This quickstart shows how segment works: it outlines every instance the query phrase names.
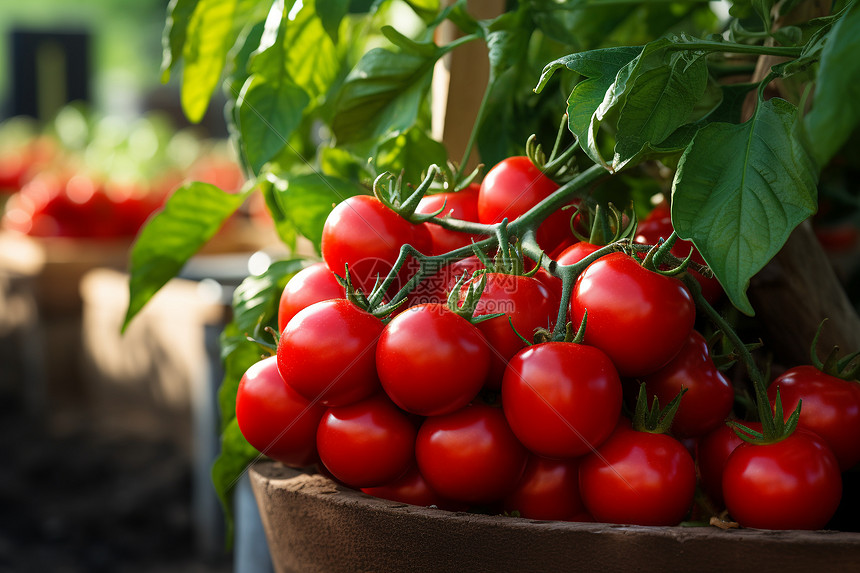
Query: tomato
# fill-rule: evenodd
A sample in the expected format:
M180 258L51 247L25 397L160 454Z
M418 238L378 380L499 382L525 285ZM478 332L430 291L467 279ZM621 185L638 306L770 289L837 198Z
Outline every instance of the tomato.
M691 295L678 279L661 275L644 268L633 258L623 253L612 253L590 264L576 281L571 298L571 319L574 324L580 324L587 309L588 317L584 343L600 348L609 356L622 376L635 377L650 374L664 366L676 356L686 342L695 322L695 308Z
M603 247L586 242L580 241L568 247L559 254L556 260L559 264L566 265L575 264Z
M505 414L515 435L531 451L542 456L556 458L571 458L585 454L600 445L612 432L619 417L622 403L622 389L618 374L609 358L597 348L565 342L549 342L535 345L521 351L510 361L502 383L502 402Z
M362 492L366 493L375 497L397 502L421 506L435 506L439 508L454 511L467 510L467 505L447 500L431 489L414 463L404 475L385 485L368 488L361 488Z
M729 456L743 441L729 425L721 425L698 439L696 446L696 461L701 485L704 491L718 507L725 507L722 493L722 474L724 465ZM744 422L742 424L761 433L762 425L758 422Z
M526 156L514 156L503 160L490 169L482 182L478 199L478 215L480 223L491 224L499 223L505 218L512 221L529 210L558 189L558 185L545 175ZM569 224L571 213L560 209L545 219L537 231L537 241L545 251L550 252L571 235Z
M245 373L239 383L236 399L236 419L240 430L247 441L260 452L289 466L302 467L313 464L317 460L316 439L317 426L325 410L323 406L309 402L283 380L278 370L276 357L272 356L254 364Z
M510 428L501 409L481 404L473 404L449 414L427 418L419 429L416 441L416 456L419 469L432 489L448 499L471 504L486 504L500 500L514 490L526 465L528 452L516 438Z
M803 430L796 430L792 435L778 442L765 445L743 443L734 450L724 464L722 480L725 503L730 514L741 526L765 529L822 529L834 514L841 500L842 482L837 460L821 439Z
M588 519L579 491L579 460L556 460L530 455L525 471L515 490L504 499L503 506L506 512L517 511L522 518L548 520L579 521Z
M668 209L655 208L646 218L639 223L634 242L641 244L654 245L658 243L660 239L667 239L674 231ZM690 269L690 273L700 284L704 298L713 305L723 296L723 290L718 280L713 277L707 278L697 271ZM680 259L685 259L690 253L691 249L694 250L690 261L701 264L706 264L703 258L692 242L678 239L670 250L671 254Z
M324 225L321 242L321 251L325 262L329 269L342 276L347 262L350 269L350 275L354 285L367 293L372 288L378 276L381 281L390 271L398 257L401 246L407 243L426 255L431 249L431 237L425 226L412 224L387 207L375 197L359 195L347 199L336 206L328 216ZM393 287L397 288L410 277L402 275Z
M845 471L860 462L860 384L853 381L846 381L827 374L810 365L805 365L789 369L771 383L768 389L768 397L773 406L778 387L786 420L795 409L802 398L802 407L798 425L802 428L807 428L823 438L837 458L841 470Z
M580 469L580 490L586 509L598 522L667 526L679 524L690 510L694 498L696 481L695 465L687 449L677 440L667 435L625 429L616 432L594 452L582 458Z
M281 333L289 321L301 310L314 303L331 299L344 298L345 292L335 276L323 262L312 264L294 275L286 285L279 300L278 315L278 329Z
M723 424L731 411L734 399L734 392L730 383L716 367L711 358L707 344L703 336L692 329L686 343L676 357L658 371L642 378L648 391L650 402L655 395L661 404L666 405L684 388L686 389L672 423L671 432L678 438L699 436Z
M364 400L343 406L329 408L321 418L317 432L317 447L321 462L334 477L350 487L360 488L380 486L392 482L404 474L413 462L416 430L410 418L393 404L385 395L380 393Z
M486 339L491 349L491 364L486 386L496 390L500 388L508 361L525 346L522 340L517 336L517 332L528 340L533 340L536 328L550 328L557 318L559 301L543 283L535 278L487 272L485 288L475 310L476 316L498 313L505 313L501 316L481 322L477 326ZM464 294L469 284L463 287Z
M382 332L376 348L376 364L379 378L385 391L398 406L409 412L424 416L440 415L458 410L470 402L482 388L489 370L490 351L480 331L467 320L442 305L426 304L409 308L391 320Z
M361 400L378 391L380 387L376 372L375 356L377 341L384 327L383 322L344 299L334 299L315 303L298 312L286 326L280 338L277 350L278 366L282 376L305 398L327 406L340 406Z
M477 204L480 185L472 184L460 191L427 195L422 198L415 212L422 214L429 214L444 208L445 210L436 217L448 217L465 221L478 222ZM440 255L471 244L473 240L480 240L481 236L448 230L431 223L425 223L431 238L432 245L430 255Z

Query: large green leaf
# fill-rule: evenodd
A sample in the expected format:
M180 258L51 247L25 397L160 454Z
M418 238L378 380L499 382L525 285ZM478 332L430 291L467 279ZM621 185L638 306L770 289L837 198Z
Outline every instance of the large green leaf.
M821 169L836 154L860 122L860 56L860 4L855 2L847 12L832 28L821 51L821 60L816 85L813 108L804 119L810 149Z
M170 0L167 11L167 15L162 40L163 51L161 68L162 72L161 81L166 84L169 80L171 71L176 63L181 57L187 34L188 24L199 0Z
M513 12L507 12L484 24L490 67L490 82L494 81L503 73L524 59L527 53L528 42L533 30L525 2L519 9Z
M309 95L314 104L327 94L340 73L341 66L336 47L314 7L314 2L309 0L304 3L302 8L291 21L285 16L281 23L279 38L285 59L284 64L288 76Z
M177 275L187 261L207 242L214 236L225 221L244 201L246 194L229 194L210 184L196 182L185 185L176 190L166 203L162 211L156 214L140 232L131 250L130 257L130 300L123 326L123 331L131 320L161 287Z
M744 313L751 315L755 312L745 294L750 280L781 248L793 229L817 209L816 172L812 159L796 138L797 112L795 107L780 98L759 103L752 119L742 124L712 123L699 131L680 160L672 191L672 222L680 237L692 240L719 279L732 303Z
M349 11L350 0L316 0L316 12L326 32L333 42L337 43L339 34L340 23Z
M363 189L352 182L318 173L291 176L280 184L273 186L276 201L283 212L300 234L309 239L319 249L325 220L335 205L353 195L362 194Z
M311 100L304 90L282 75L273 81L268 81L265 77L255 74L248 78L237 101L239 125L242 134L241 143L245 157L254 173L258 174L265 163L280 152L286 144L290 135L300 124L304 110Z
M394 52L381 48L375 48L364 55L346 79L338 98L332 128L340 144L380 137L391 132L404 131L412 126L418 117L420 107L429 89L434 63L444 53L443 49L436 49L431 57L408 52Z

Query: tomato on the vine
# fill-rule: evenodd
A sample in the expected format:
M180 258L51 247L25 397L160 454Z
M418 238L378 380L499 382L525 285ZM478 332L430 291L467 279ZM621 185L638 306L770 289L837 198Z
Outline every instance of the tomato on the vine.
M570 309L573 324L581 323L587 309L587 323L584 342L602 350L610 357L622 376L635 377L650 374L664 366L677 355L686 341L695 321L695 307L690 293L680 280L647 270L634 258L619 252L602 257L587 267L577 280L572 293Z
M408 308L392 319L382 332L376 347L376 363L378 375L385 391L398 406L409 412L425 416L440 415L458 410L470 402L478 393L484 384L490 366L490 351L481 332L467 320L441 304L424 304Z
M416 428L410 418L393 404L384 394L380 393L364 400L343 406L329 408L321 418L317 432L317 445L320 461L333 476L347 485L357 488L376 487L392 482L404 474L413 462Z
M260 452L289 466L302 467L315 463L317 459L316 438L317 427L325 410L323 406L308 401L283 380L279 372L276 357L272 356L255 363L245 373L239 383L236 399L236 420L245 439Z
M463 190L456 192L447 192L424 196L419 203L415 211L419 214L430 214L445 208L437 217L449 217L460 220L474 222L479 222L477 205L480 185L473 183ZM431 223L424 223L431 237L432 248L430 254L435 255L441 255L462 247L470 245L473 240L480 240L480 236L448 230Z
M778 442L763 445L744 443L737 447L728 458L723 467L722 486L725 503L730 515L742 526L765 529L822 529L835 513L841 499L842 483L838 463L834 455L819 437L804 430L798 428L794 433Z
M607 356L595 347L565 342L548 342L535 345L521 351L510 361L502 383L502 404L510 426L519 440L535 454L553 458L571 458L585 454L601 444L615 428L622 406L622 389L617 371Z
M690 510L695 494L696 474L693 459L685 447L677 440L668 435L618 428L597 450L582 459L580 467L580 493L588 512L599 522L668 526L680 523Z
M516 438L510 428L501 409L481 404L471 404L453 413L427 418L419 429L416 444L416 456L419 469L431 488L446 498L470 504L486 504L500 500L515 488L526 465L528 452Z
M798 401L803 400L798 426L812 431L825 440L839 462L840 470L845 471L860 462L860 384L856 381L847 381L825 373L810 364L789 369L773 381L768 388L768 398L773 406L778 388L786 418L797 407Z
M478 215L480 223L491 224L499 223L506 218L511 221L523 214L556 191L560 187L536 167L527 156L514 156L504 159L488 171L481 185L478 201ZM571 235L569 221L572 213L560 209L544 220L537 231L537 241L545 251L550 252Z
M282 332L288 323L298 312L316 302L345 297L345 290L332 272L324 263L319 262L302 269L291 278L283 290L279 300L278 313L278 332Z
M678 354L666 365L656 372L642 378L650 397L656 396L661 404L668 404L683 388L687 390L682 398L671 427L672 433L679 438L699 436L721 425L731 412L734 399L734 391L729 381L716 367L711 357L706 340L696 330L691 330L687 341Z
M377 341L384 327L379 319L345 299L333 299L315 303L298 312L289 322L280 336L277 351L278 367L283 377L301 394L309 400L328 406L341 406L364 399L379 390L380 386L377 375L375 358Z
M345 265L349 265L351 279L354 285L367 292L372 288L378 276L381 281L388 275L398 257L402 245L409 244L423 254L431 251L431 238L426 226L411 223L389 208L375 197L359 195L348 198L340 203L331 211L324 225L321 242L321 250L324 261L330 270L343 276ZM409 279L401 272L401 283ZM399 282L394 287L403 286Z

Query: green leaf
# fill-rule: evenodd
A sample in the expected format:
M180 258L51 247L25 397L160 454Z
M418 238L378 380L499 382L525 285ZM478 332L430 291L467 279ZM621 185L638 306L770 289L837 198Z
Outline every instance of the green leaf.
M440 4L439 0L405 0L412 10L426 23L432 22L438 13L440 8Z
M384 141L379 145L376 155L376 163L377 171L381 173L385 171L398 175L404 170L404 181L417 185L422 179L422 175L432 163L443 169L447 169L447 152L443 144L431 138L424 130L413 127L405 132L394 136Z
M220 431L224 432L235 417L236 398L239 384L243 375L249 367L260 360L265 354L260 345L255 342L248 340L245 331L239 329L235 321L232 321L225 326L220 338L222 364L224 368L224 376L218 391L218 398L220 415Z
M367 159L356 156L348 150L343 148L337 147L327 146L321 148L319 156L321 170L325 174L353 181L373 181L374 175L368 168Z
M431 58L434 57L438 48L433 42L419 42L411 39L401 33L391 26L383 26L381 30L383 34L391 43L400 48L404 52L411 53L418 56Z
M280 295L289 278L303 268L305 264L305 259L291 259L272 263L264 273L247 277L234 291L232 304L235 322L240 332L255 336L262 336L261 329L276 322Z
M347 77L338 98L332 128L340 144L381 137L392 132L404 131L413 125L418 117L420 107L429 89L435 61L445 52L438 48L432 56L425 56L404 52L396 53L380 48L375 48L364 55Z
M315 10L313 1L307 0L295 16L294 20L283 18L279 35L279 41L285 57L284 63L288 76L309 95L314 103L325 96L337 78L341 67L336 48L323 23Z
M235 419L233 419L221 436L221 450L213 465L211 474L214 487L224 510L226 530L225 537L228 547L232 547L234 526L232 496L235 486L247 469L261 454L247 442L241 432Z
M816 173L812 159L796 138L797 109L786 101L776 98L759 104L752 118L744 124L712 123L699 131L679 162L672 190L672 223L681 238L691 239L720 281L733 304L744 313L751 315L755 312L745 294L750 279L779 251L794 228L816 210Z
M162 43L163 51L161 67L162 74L161 79L162 83L167 83L170 78L170 74L174 66L181 56L186 39L188 24L199 0L171 0L168 6L164 31L162 37Z
M363 190L357 185L349 181L316 173L292 176L273 187L275 198L282 211L299 233L311 241L319 249L325 220L335 205L353 195L362 194Z
M658 65L641 71L634 77L619 113L617 124L615 154L612 160L612 171L618 171L635 162L638 156L647 148L655 149L671 134L688 120L696 104L705 92L708 77L707 66L701 54L689 51L667 52L665 65Z
M266 178L258 183L260 190L263 195L268 211L275 225L276 232L281 241L291 250L295 250L298 234L296 229L288 215L284 212L276 197L275 187L282 184L284 182L271 174L266 174Z
M528 18L527 4L523 3L517 11L505 13L483 24L487 43L490 66L490 82L494 81L504 72L526 57L528 44L533 30L531 22Z
M348 12L349 8L350 0L316 0L316 12L326 32L333 42L337 43L338 39L340 23Z
M262 76L255 74L248 78L237 100L239 125L242 134L241 143L246 158L254 174L258 174L265 163L280 152L285 146L291 133L299 126L304 110L311 100L304 90L282 75L272 83Z
M810 149L820 168L825 166L847 140L860 122L860 57L860 4L854 3L848 11L832 28L822 50L812 110L804 119L804 125Z
M130 257L130 300L123 326L123 331L137 313L162 286L177 275L187 261L207 242L215 235L224 222L244 201L246 194L229 194L210 184L196 182L185 185L176 190L166 203L162 211L156 214L140 232L131 250Z

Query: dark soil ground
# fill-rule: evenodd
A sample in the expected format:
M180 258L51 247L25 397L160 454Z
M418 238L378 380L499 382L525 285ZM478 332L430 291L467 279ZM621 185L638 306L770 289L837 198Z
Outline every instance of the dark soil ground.
M232 571L232 557L226 553L203 558L195 547L191 502L192 473L188 454L179 446L164 438L98 431L84 419L64 423L62 430L47 428L43 417L26 414L17 400L0 398L0 572L137 572L141 571L218 573Z

